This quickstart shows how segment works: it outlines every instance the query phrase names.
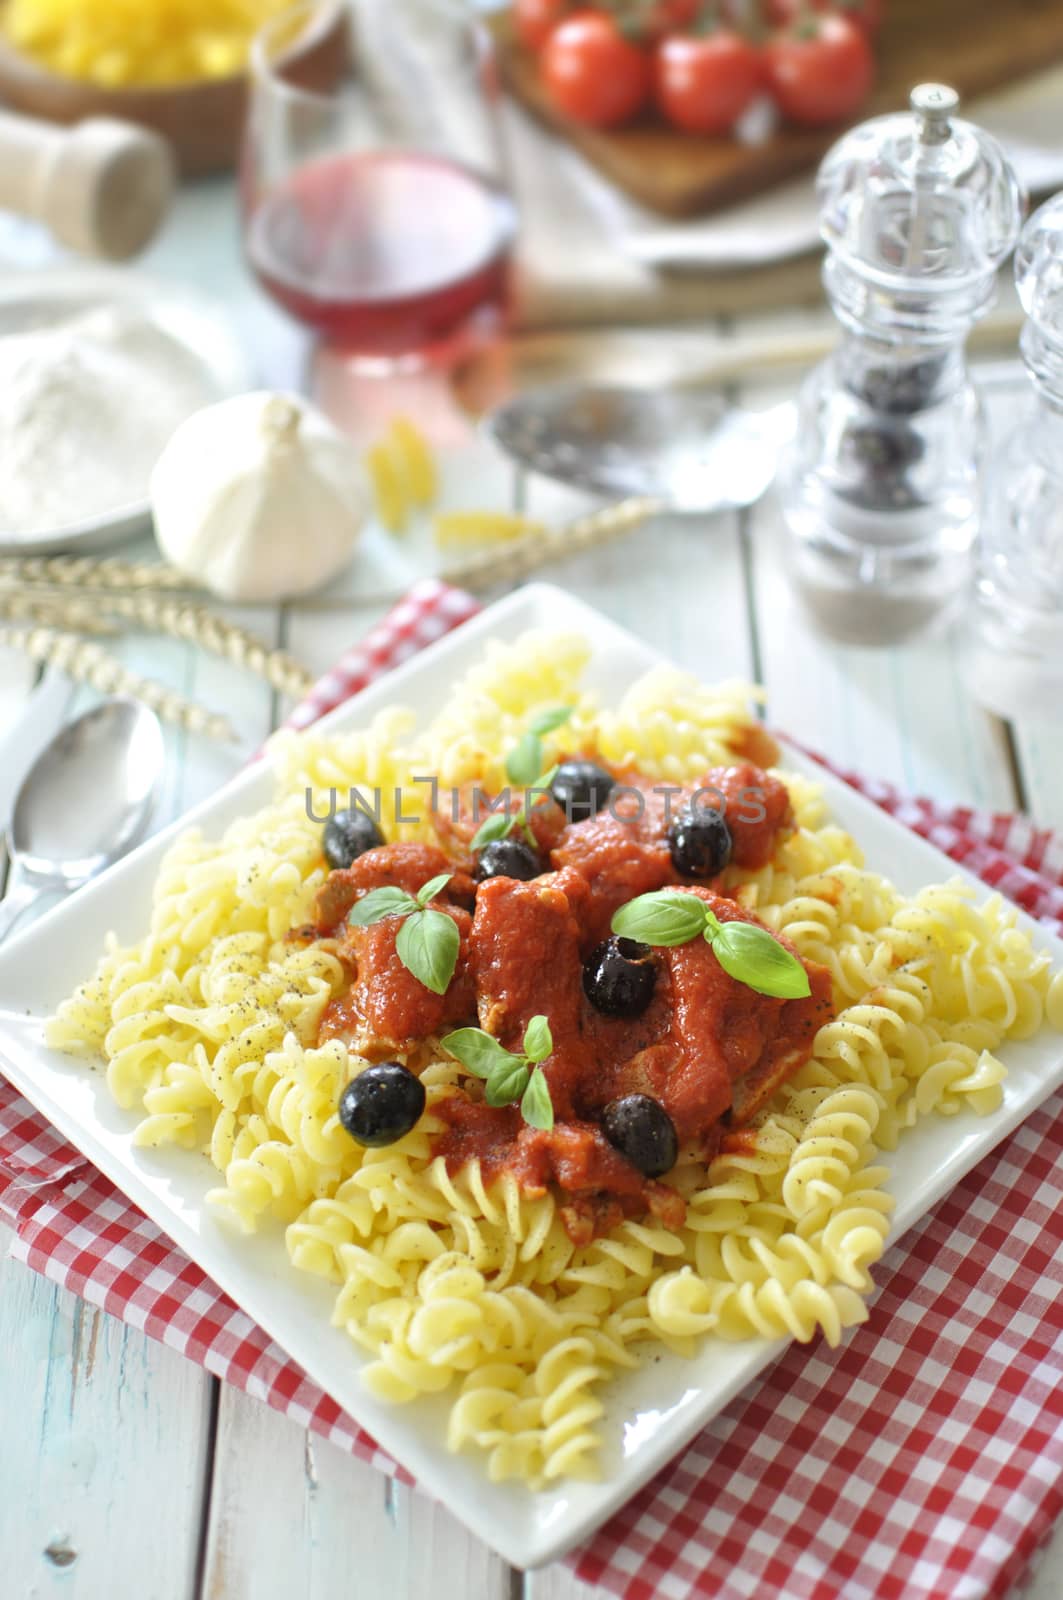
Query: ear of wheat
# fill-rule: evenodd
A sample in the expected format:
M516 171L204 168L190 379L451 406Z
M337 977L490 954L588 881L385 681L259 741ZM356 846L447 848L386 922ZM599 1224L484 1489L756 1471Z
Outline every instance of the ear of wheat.
M225 717L196 704L154 680L142 677L128 670L121 661L100 646L73 633L52 628L13 624L0 624L0 646L17 649L39 663L55 666L77 681L86 683L107 694L129 694L155 710L163 720L192 732L220 740L236 741L236 734Z
M129 562L114 558L60 556L51 557L12 557L0 559L0 584L46 584L68 589L141 590L181 590L192 593L199 587L174 568L165 563Z
M17 622L31 622L44 626L61 628L94 635L107 635L116 633L115 625L102 614L97 604L60 591L5 590L0 586L0 619Z
M62 587L5 588L0 583L0 617L91 634L115 633L115 618L195 644L229 660L260 677L279 692L299 699L313 683L313 674L291 655L273 648L246 629L214 614L202 605L146 591L134 593L106 592L91 597Z
M272 648L248 630L214 614L205 607L149 593L131 595L119 594L108 596L101 602L106 611L146 628L155 629L176 638L194 643L245 668L282 693L298 698L308 692L314 677L298 660L281 650Z

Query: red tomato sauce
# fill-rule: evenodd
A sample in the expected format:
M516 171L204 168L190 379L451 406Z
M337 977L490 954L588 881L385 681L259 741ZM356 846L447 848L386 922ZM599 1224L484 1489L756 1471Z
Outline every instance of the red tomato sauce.
M559 1190L565 1224L572 1238L585 1242L623 1217L649 1212L675 1228L683 1222L683 1201L667 1184L647 1179L610 1144L600 1127L605 1106L622 1095L641 1094L657 1099L673 1122L680 1145L710 1160L723 1138L755 1116L776 1088L809 1058L818 1028L834 1014L828 970L806 961L811 994L795 1001L765 997L726 974L705 939L651 953L657 984L642 1016L618 1020L597 1010L583 990L583 965L621 905L640 894L677 884L706 901L720 922L758 920L712 885L683 878L672 864L667 835L669 820L699 791L696 803L724 810L733 841L732 864L755 869L769 863L793 819L783 783L748 762L709 771L698 785L663 792L635 772L621 772L608 810L570 825L552 800L537 806L532 828L548 871L527 882L496 876L476 885L470 844L478 819L464 811L439 823L440 847L405 842L370 850L345 871L332 872L318 895L314 926L301 934L334 939L352 981L322 1014L319 1039L341 1038L365 1058L379 1060L409 1052L417 1043L463 1025L479 1026L515 1053L533 1016L547 1016L554 1049L543 1065L556 1120L549 1133L525 1125L517 1106L489 1107L475 1078L433 1110L444 1126L433 1147L452 1171L477 1158L489 1179L509 1171L529 1194ZM388 883L412 893L447 870L454 876L433 905L454 919L461 946L453 980L442 997L429 992L399 961L395 941L402 917L392 916L364 929L345 922L361 896Z

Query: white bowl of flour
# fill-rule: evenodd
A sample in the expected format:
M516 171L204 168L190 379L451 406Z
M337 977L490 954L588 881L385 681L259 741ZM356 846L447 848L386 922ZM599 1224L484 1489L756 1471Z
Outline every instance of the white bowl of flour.
M92 272L45 273L17 284L7 279L0 294L0 553L22 555L93 551L144 531L149 518L148 482L155 463L176 428L198 408L248 386L243 358L224 325L203 304L130 275Z

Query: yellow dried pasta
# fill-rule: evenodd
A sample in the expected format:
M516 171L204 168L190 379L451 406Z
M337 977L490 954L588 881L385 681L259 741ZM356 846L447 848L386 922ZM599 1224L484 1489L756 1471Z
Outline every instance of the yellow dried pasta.
M61 75L91 81L108 88L176 83L189 80L218 78L240 73L246 65L251 41L262 24L289 8L290 0L7 0L0 13L0 27L12 44Z

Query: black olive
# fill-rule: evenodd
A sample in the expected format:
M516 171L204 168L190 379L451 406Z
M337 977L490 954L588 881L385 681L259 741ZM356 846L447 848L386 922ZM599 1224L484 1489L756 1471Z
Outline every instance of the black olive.
M712 878L722 871L731 860L733 846L732 835L721 810L690 806L674 818L668 830L667 836L671 858L676 870L684 876L699 879Z
M608 1016L621 1017L635 1017L645 1011L653 997L656 981L656 971L649 946L630 939L614 936L598 944L583 966L583 987L588 999L597 1010Z
M658 1177L670 1170L678 1160L678 1140L673 1122L659 1102L647 1095L633 1094L612 1101L605 1109L602 1119L602 1128L609 1142L634 1166L647 1177Z
M560 765L551 784L550 791L553 799L564 811L569 822L579 822L587 819L602 810L608 802L616 782L612 775L591 761L571 761Z
M356 1142L367 1147L382 1147L394 1143L412 1129L423 1113L426 1101L424 1086L415 1075L397 1061L371 1065L346 1085L340 1097L338 1110L341 1124Z
M526 843L513 837L489 842L478 854L477 877L480 881L494 877L507 877L523 881L529 880L540 875L543 869L540 856Z
M370 849L384 845L385 839L380 829L369 814L359 809L337 811L325 825L323 835L323 850L329 866L335 869L349 868L354 860Z

